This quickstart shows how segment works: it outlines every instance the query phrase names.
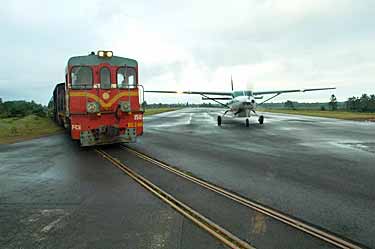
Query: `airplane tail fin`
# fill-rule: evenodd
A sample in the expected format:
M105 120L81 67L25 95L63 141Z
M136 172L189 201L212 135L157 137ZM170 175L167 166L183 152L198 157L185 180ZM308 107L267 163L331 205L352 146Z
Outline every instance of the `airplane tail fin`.
M231 74L231 88L232 92L234 89L232 76Z

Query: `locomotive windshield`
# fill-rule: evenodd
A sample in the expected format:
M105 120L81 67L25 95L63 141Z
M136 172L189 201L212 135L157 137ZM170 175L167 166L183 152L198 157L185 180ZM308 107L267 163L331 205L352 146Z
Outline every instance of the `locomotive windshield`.
M120 67L117 72L117 83L119 88L131 88L136 87L137 84L136 79L136 72L134 68L128 67Z
M92 70L90 67L84 66L76 66L72 68L71 73L71 78L72 88L75 89L88 89L92 88L93 79Z
M110 79L111 74L109 69L106 67L102 67L100 71L100 85L102 89L107 89L111 88L111 83Z

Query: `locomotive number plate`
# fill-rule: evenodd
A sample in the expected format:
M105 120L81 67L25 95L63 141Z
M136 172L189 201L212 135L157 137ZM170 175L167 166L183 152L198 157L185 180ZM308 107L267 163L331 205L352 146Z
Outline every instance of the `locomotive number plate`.
M72 124L72 130L81 130L81 125L79 124Z

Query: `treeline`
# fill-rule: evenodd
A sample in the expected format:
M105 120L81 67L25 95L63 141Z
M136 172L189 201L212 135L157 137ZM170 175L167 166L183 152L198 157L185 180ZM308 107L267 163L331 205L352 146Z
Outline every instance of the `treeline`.
M365 112L375 112L375 95L373 94L369 96L366 94L364 94L360 97L354 97L354 96L348 99L348 101L346 101L346 108L348 111Z
M300 109L321 110L325 111L326 110L335 111L339 110L340 111L363 112L375 112L375 95L370 95L364 94L360 97L352 97L347 100L348 101L338 102L335 95L332 95L329 101L324 103L320 102L312 103L301 103L288 100L286 102L278 103L264 103L261 107L272 109Z
M295 109L316 110L330 110L331 106L328 102L321 102L307 103L292 101L285 101L287 102L273 103L274 102L269 103L265 103L259 106L259 107L273 109L283 109L288 108L286 109L291 109L295 108ZM346 109L346 102L337 102L337 109Z
M35 103L34 101L29 102L27 101L9 101L3 102L1 98L0 99L0 118L15 117L24 117L33 114L43 117L47 115L47 109L43 105Z

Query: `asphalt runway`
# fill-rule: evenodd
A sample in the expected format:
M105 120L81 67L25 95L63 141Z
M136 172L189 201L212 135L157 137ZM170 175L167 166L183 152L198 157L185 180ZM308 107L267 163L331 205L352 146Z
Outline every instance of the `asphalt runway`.
M82 149L65 134L61 134L9 145L0 145L0 248L15 249L38 248L72 248L76 249L87 248L109 248L113 249L128 248L203 248L225 248L218 241L158 199L97 154L93 149Z
M375 249L375 180L375 123L344 121L324 118L265 113L265 125L259 126L254 118L250 127L246 128L243 120L225 121L222 127L216 127L216 117L220 110L196 108L161 114L145 118L145 134L137 143L130 146L136 149L209 181L308 222Z
M374 177L375 173L375 124L320 118L265 113L265 125L259 126L254 118L252 124L247 129L244 120L225 120L222 127L215 126L218 109L188 108L145 118L145 133L136 143L129 146L227 189L367 246L375 249L375 219L373 212L375 205ZM97 154L93 148L79 148L65 133L9 145L0 145L0 248L225 248L218 241L158 199ZM123 150L117 145L101 147L132 168L229 230L260 248L332 248L322 242L255 213L248 211L165 172L154 168Z

